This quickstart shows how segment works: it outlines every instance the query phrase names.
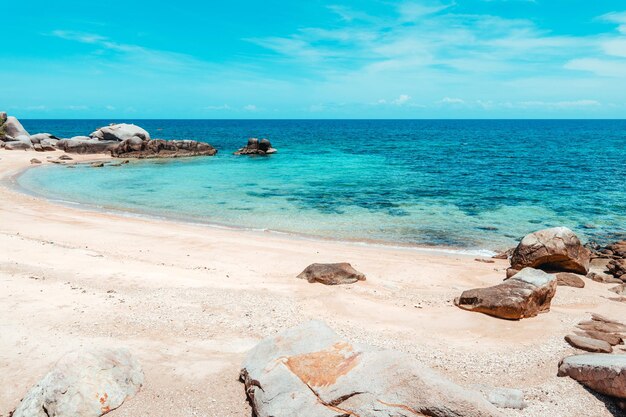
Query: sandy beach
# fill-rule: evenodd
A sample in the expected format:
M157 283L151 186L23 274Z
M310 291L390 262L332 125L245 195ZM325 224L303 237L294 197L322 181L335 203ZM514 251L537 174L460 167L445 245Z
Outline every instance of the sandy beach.
M455 308L451 300L466 289L497 284L503 280L509 261L477 262L475 256L413 249L390 248L309 239L112 214L58 204L17 191L13 177L31 166L30 158L58 157L63 152L0 151L0 373L4 385L0 393L0 416L8 416L29 388L38 381L63 354L76 348L95 346L128 347L143 366L146 381L141 391L109 416L182 416L249 417L251 412L238 376L243 356L260 340L309 319L322 319L344 337L383 348L404 351L464 386L478 384L522 389L529 405L525 410L505 410L509 416L613 416L604 401L571 379L556 377L558 360L576 351L563 340L579 321L588 319L592 311L617 320L626 317L626 304L609 300L611 285L585 280L586 288L558 287L550 312L531 319L511 322ZM367 280L351 285L330 287L294 278L312 262L348 262L367 275Z

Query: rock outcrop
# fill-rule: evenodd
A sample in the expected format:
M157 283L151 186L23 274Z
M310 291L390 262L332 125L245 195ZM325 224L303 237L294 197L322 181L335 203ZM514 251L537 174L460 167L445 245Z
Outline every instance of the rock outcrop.
M622 399L626 399L626 355L590 354L583 354L564 358L559 365L558 376L568 376L592 390L602 394Z
M142 128L133 124L121 123L123 124L112 124L108 126L102 127L91 133L89 137L102 141L115 141L120 142L131 138L136 137L142 140L150 140L150 136L148 132Z
M29 133L27 132L17 118L10 116L6 116L5 112L3 118L7 117L2 125L2 132L6 138L7 137L16 139L21 136L30 137Z
M557 281L555 277L542 271L531 268L524 268L513 277L495 286L464 291L459 297L454 300L455 305L463 309L483 313L503 319L517 320L536 316L540 313L549 311L551 301L556 292Z
M143 383L143 373L140 366L127 350L121 349L95 349L97 350L72 352L64 356L45 377L29 391L13 413L11 417L97 417L121 406L126 399L136 394Z
M626 326L618 321L607 318L598 314L592 314L591 320L583 321L577 325L578 330L574 332L577 335L603 341L612 346L623 344L623 335L626 334Z
M463 388L417 362L413 356L395 351L380 351L350 343L341 338L321 321L311 321L263 341L250 351L245 360L240 376L250 403L257 417L281 416L322 417L354 416L367 417L423 415L443 417L493 417L502 415L496 408L477 392Z
M207 143L190 140L172 140L168 141L160 139L148 140L142 140L137 137L132 137L117 144L110 149L112 156L117 157L150 158L168 158L179 157L202 156L212 156L218 152L214 147Z
M235 155L269 155L277 152L277 150L273 148L269 140L265 139L249 138L246 147L241 148L235 152Z
M359 281L366 280L365 275L356 270L348 263L337 263L325 264L315 263L310 265L302 272L296 278L305 279L311 283L317 282L328 285L350 284Z
M70 139L63 139L58 141L56 145L58 149L62 150L68 153L85 154L107 153L119 143L116 141L107 141L95 139L83 136L78 136Z
M520 270L526 267L536 268L551 271L557 271L572 272L586 275L589 269L590 253L588 249L583 246L578 238L570 229L563 227L558 227L534 232L524 237L511 256L511 267Z

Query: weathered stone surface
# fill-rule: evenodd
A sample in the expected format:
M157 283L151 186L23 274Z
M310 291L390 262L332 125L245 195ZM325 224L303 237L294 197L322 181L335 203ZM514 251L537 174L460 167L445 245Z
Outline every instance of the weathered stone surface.
M569 376L585 386L599 393L623 399L626 399L626 355L616 355L598 354L596 353L571 356L563 359L559 365L558 376Z
M590 352L607 353L612 353L612 347L608 342L583 336L573 335L568 335L564 338L570 345L576 348Z
M68 155L64 154L58 157L60 158L57 159L65 161L69 160L73 160L73 158Z
M116 146L119 143L115 141L104 141L81 136L70 138L57 141L57 148L68 153L85 154L108 153L112 147Z
M265 139L260 140L256 138L249 138L246 147L241 148L234 153L236 155L269 155L277 152L277 150L273 148L269 140Z
M40 145L43 151L55 151L56 149L56 143L59 141L56 139L45 139L40 141Z
M256 416L261 417L279 416L318 417L356 416L363 417L392 417L425 415L443 417L474 417L503 416L498 410L477 392L464 389L415 361L414 356L392 351L378 351L343 340L322 322L313 321L288 330L278 335L264 340L249 352L243 364L240 378L245 385L245 390Z
M596 282L605 283L619 283L623 282L619 279L607 274L603 273L589 272L586 277Z
M531 268L524 268L513 277L496 286L467 290L454 300L455 305L466 310L479 312L505 319L517 320L519 319L533 317L540 313L549 311L551 301L556 292L556 277L539 270Z
M592 330L580 331L576 330L573 332L577 335L590 338L604 341L608 343L609 345L614 346L618 345L623 344L623 340L620 335L613 333L608 333Z
M19 136L23 136L30 137L29 133L27 132L17 118L11 116L7 116L6 120L2 126L4 134L11 137L16 138Z
M519 270L512 268L507 268L506 273L506 279L512 278L514 276L519 272Z
M13 417L97 417L121 406L126 399L136 394L143 383L143 373L140 366L126 349L96 349L89 351L77 351L65 355L46 376L29 391L13 413Z
M524 237L513 253L511 259L511 267L520 270L525 267L539 268L550 271L560 271L580 273L586 275L589 269L590 253L581 243L577 236L570 229L563 227L558 227L534 232Z
M53 139L55 140L59 140L59 138L49 133L40 133L29 136L32 143L40 143L45 140Z
M626 280L626 258L622 258L618 259L612 259L607 265L607 271L615 277L622 280Z
M614 292L620 295L626 295L626 284L621 284L614 287L610 288L610 291Z
M133 137L138 137L143 140L150 140L150 136L149 133L140 127L133 124L121 123L123 124L112 124L108 126L102 127L90 134L91 138L103 141L115 141L120 142Z
M310 283L319 282L327 285L350 284L359 281L366 280L365 275L356 270L348 263L337 263L325 264L315 263L310 265L302 272L296 278L305 279Z
M98 162L94 162L89 165L92 167L97 168L104 167L104 163L100 161Z
M558 286L568 286L578 288L585 288L585 283L581 276L573 273L569 273L565 272L565 273L556 273L557 283Z
M578 324L577 327L585 331L590 330L601 332L610 333L626 333L626 325L616 322L605 322L594 320L588 321L583 321Z
M31 164L41 164L42 162L41 160L34 158L33 157L30 161Z
M496 388L479 385L472 385L471 388L479 392L492 404L499 408L523 409L528 406L524 400L524 395L522 390L509 388Z
M142 140L137 137L133 137L119 143L111 149L111 155L115 157L154 158L169 158L199 156L212 156L218 152L214 147L207 143L190 140L172 140L168 141L160 139L148 140Z
M29 143L22 141L11 141L5 143L5 149L8 150L28 150L32 149L32 145Z

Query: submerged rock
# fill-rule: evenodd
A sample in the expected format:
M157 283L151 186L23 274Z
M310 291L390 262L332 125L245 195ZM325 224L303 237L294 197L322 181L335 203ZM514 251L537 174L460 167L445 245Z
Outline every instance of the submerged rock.
M112 124L98 129L90 134L91 138L103 141L115 141L120 142L134 137L138 137L142 140L150 140L150 136L148 132L142 128L133 124L120 123L122 124Z
M511 259L511 267L520 270L526 267L537 268L552 271L561 271L579 273L584 275L588 274L590 259L590 251L583 246L578 238L570 229L563 227L557 227L534 232L524 237L513 253Z
M319 282L328 285L350 284L359 281L366 280L365 275L356 270L348 263L337 263L325 264L315 263L310 265L302 272L296 278L305 279L310 283Z
M568 376L585 386L599 393L623 399L626 399L626 355L588 354L583 354L564 358L559 365L558 376Z
M455 305L466 310L479 312L505 319L517 320L536 316L540 313L549 311L551 302L556 292L556 277L539 270L531 268L524 268L512 278L508 279L502 283L491 287L467 290L454 300Z
M143 373L139 364L126 349L94 349L96 350L71 352L63 357L46 376L29 391L13 413L12 417L98 417L121 406L124 401L138 392L143 383Z
M260 140L256 138L249 138L246 147L241 148L234 153L236 155L269 155L277 152L277 150L273 148L269 140L265 139Z
M343 340L324 323L319 321L312 321L286 331L278 335L264 340L249 352L243 364L241 378L248 398L256 417L280 416L320 417L356 416L363 417L425 415L443 417L490 417L503 416L498 410L477 392L463 388L417 362L413 356L395 351L379 351Z

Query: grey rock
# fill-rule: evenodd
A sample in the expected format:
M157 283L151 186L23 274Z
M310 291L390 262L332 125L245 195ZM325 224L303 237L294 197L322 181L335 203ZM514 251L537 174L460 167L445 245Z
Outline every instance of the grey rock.
M348 263L337 263L325 264L315 263L310 265L302 272L296 278L305 279L310 283L319 282L327 285L350 284L359 281L366 280L365 275L356 270Z
M596 282L603 283L620 283L623 281L611 275L605 273L589 272L586 277Z
M58 140L59 138L51 134L47 133L39 133L30 136L30 139L32 143L40 143L44 140L55 139L53 140Z
M31 164L41 164L42 162L41 160L34 158L33 157L30 161Z
M12 116L8 116L6 120L2 126L5 135L10 136L16 138L23 135L29 137L30 137L29 133L27 132L17 118Z
M256 138L249 138L246 146L238 150L233 154L238 155L269 155L277 152L277 150L273 147L268 139L261 139L260 141Z
M381 351L351 343L342 339L323 322L312 321L288 330L278 335L264 340L249 352L243 364L241 378L245 385L245 391L257 417L280 416L319 417L355 416L364 417L380 417L424 415L443 417L490 417L503 416L500 411L477 392L465 389L459 386L416 361L412 355L391 351Z
M133 124L121 123L123 124L114 124L100 128L90 134L90 137L96 139L103 141L116 141L120 142L133 137L138 137L144 140L150 140L150 136L149 133L140 127Z
M492 404L499 408L522 409L526 408L527 404L524 400L524 395L522 390L509 388L490 387L481 385L472 385L471 388L479 392Z
M568 376L585 386L599 393L623 399L626 399L626 355L620 354L607 355L609 354L594 353L596 354L584 354L567 357L562 360L559 365L558 376Z
M511 267L520 270L525 267L538 268L551 271L558 271L579 273L584 275L588 273L590 261L590 251L583 246L578 238L570 229L563 227L557 227L534 232L524 237L513 253L511 259Z
M62 150L68 153L85 154L106 153L118 143L117 141L103 141L82 136L74 137L70 139L63 139L58 141L56 145L58 149Z
M32 149L32 145L26 142L22 141L11 141L5 143L5 149L8 150L28 150Z
M136 394L143 383L143 373L139 364L126 349L94 349L96 350L71 352L59 360L52 370L28 392L14 412L12 417L98 417L121 406L126 399Z

